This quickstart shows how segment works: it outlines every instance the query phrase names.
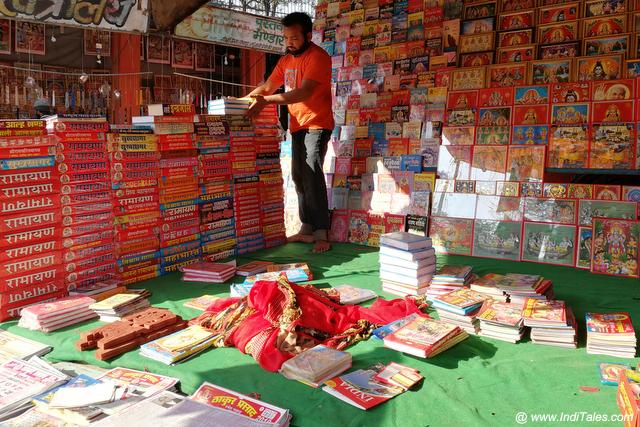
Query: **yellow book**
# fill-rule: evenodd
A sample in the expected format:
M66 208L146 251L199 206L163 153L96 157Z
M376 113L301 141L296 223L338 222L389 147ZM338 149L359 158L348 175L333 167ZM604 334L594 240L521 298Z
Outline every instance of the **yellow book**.
M89 306L89 308L95 311L100 310L111 310L123 305L127 304L135 300L140 298L140 294L130 294L125 293L121 294L118 294L96 303Z

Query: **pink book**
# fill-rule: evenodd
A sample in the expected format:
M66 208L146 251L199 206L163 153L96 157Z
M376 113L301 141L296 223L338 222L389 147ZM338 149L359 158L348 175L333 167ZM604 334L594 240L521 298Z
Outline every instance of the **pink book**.
M202 262L197 262L181 268L184 273L198 274L203 275L213 275L211 274L223 275L231 271L235 272L236 267L232 265L220 263Z
M22 317L34 318L40 321L66 313L77 311L96 302L92 298L81 296L75 296L56 300L56 301L38 304L24 308L21 312Z

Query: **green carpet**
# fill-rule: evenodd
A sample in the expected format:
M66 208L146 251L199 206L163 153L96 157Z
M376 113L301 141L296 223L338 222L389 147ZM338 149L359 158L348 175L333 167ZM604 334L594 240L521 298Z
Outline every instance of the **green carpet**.
M51 361L83 361L105 367L122 366L151 371L180 378L180 389L189 395L205 380L246 394L256 392L265 401L291 410L294 416L292 426L383 426L516 425L515 417L518 412L550 414L584 412L579 418L595 413L610 417L619 414L615 401L616 387L600 384L596 365L598 361L628 362L624 359L587 355L585 349L584 312L630 311L636 327L640 331L640 280L593 275L581 270L553 266L453 256L438 256L438 264L451 263L474 265L476 274L513 272L543 275L553 281L557 296L573 308L579 323L580 348L573 350L534 345L527 339L517 345L472 337L433 359L423 360L384 348L381 341L374 339L350 347L354 368L362 368L374 363L396 361L418 369L426 378L419 390L407 392L380 406L365 412L349 405L321 391L262 370L253 359L233 348L211 349L191 360L173 367L140 357L135 350L106 363L95 361L92 352L80 352L73 347L80 333L98 326L99 322L87 323L48 335L16 327L16 322L5 322L0 327L54 346L54 350L45 357ZM319 287L350 284L375 290L388 298L393 296L381 292L376 249L343 244L324 254L313 254L309 245L291 244L239 258L239 265L252 258L280 262L309 262ZM206 293L222 296L228 295L229 285L205 285L181 282L178 273L140 284L153 291L152 304L169 309L187 318L196 317L200 312L182 307L185 301ZM599 392L582 392L580 386L599 387ZM637 366L640 358L629 362Z

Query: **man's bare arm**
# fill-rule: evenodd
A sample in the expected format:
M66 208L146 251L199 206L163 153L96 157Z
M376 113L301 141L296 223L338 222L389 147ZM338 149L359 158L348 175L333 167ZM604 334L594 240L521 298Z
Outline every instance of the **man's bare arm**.
M305 101L311 97L313 90L317 85L318 83L312 80L303 79L300 88L295 89L285 93L269 95L265 96L260 94L255 95L251 95L255 100L247 112L248 117L254 117L258 115L266 105L270 104L287 105Z
M278 88L280 86L276 86L276 84L268 80L266 82L256 88L248 94L247 93L246 97L250 97L258 95L270 95L274 93Z

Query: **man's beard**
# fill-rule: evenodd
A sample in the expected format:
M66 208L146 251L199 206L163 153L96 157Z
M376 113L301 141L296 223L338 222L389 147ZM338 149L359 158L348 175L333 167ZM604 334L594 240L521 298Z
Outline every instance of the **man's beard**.
M311 43L310 41L305 41L305 42L301 48L297 49L286 48L286 52L294 56L299 56L305 52L309 47Z

